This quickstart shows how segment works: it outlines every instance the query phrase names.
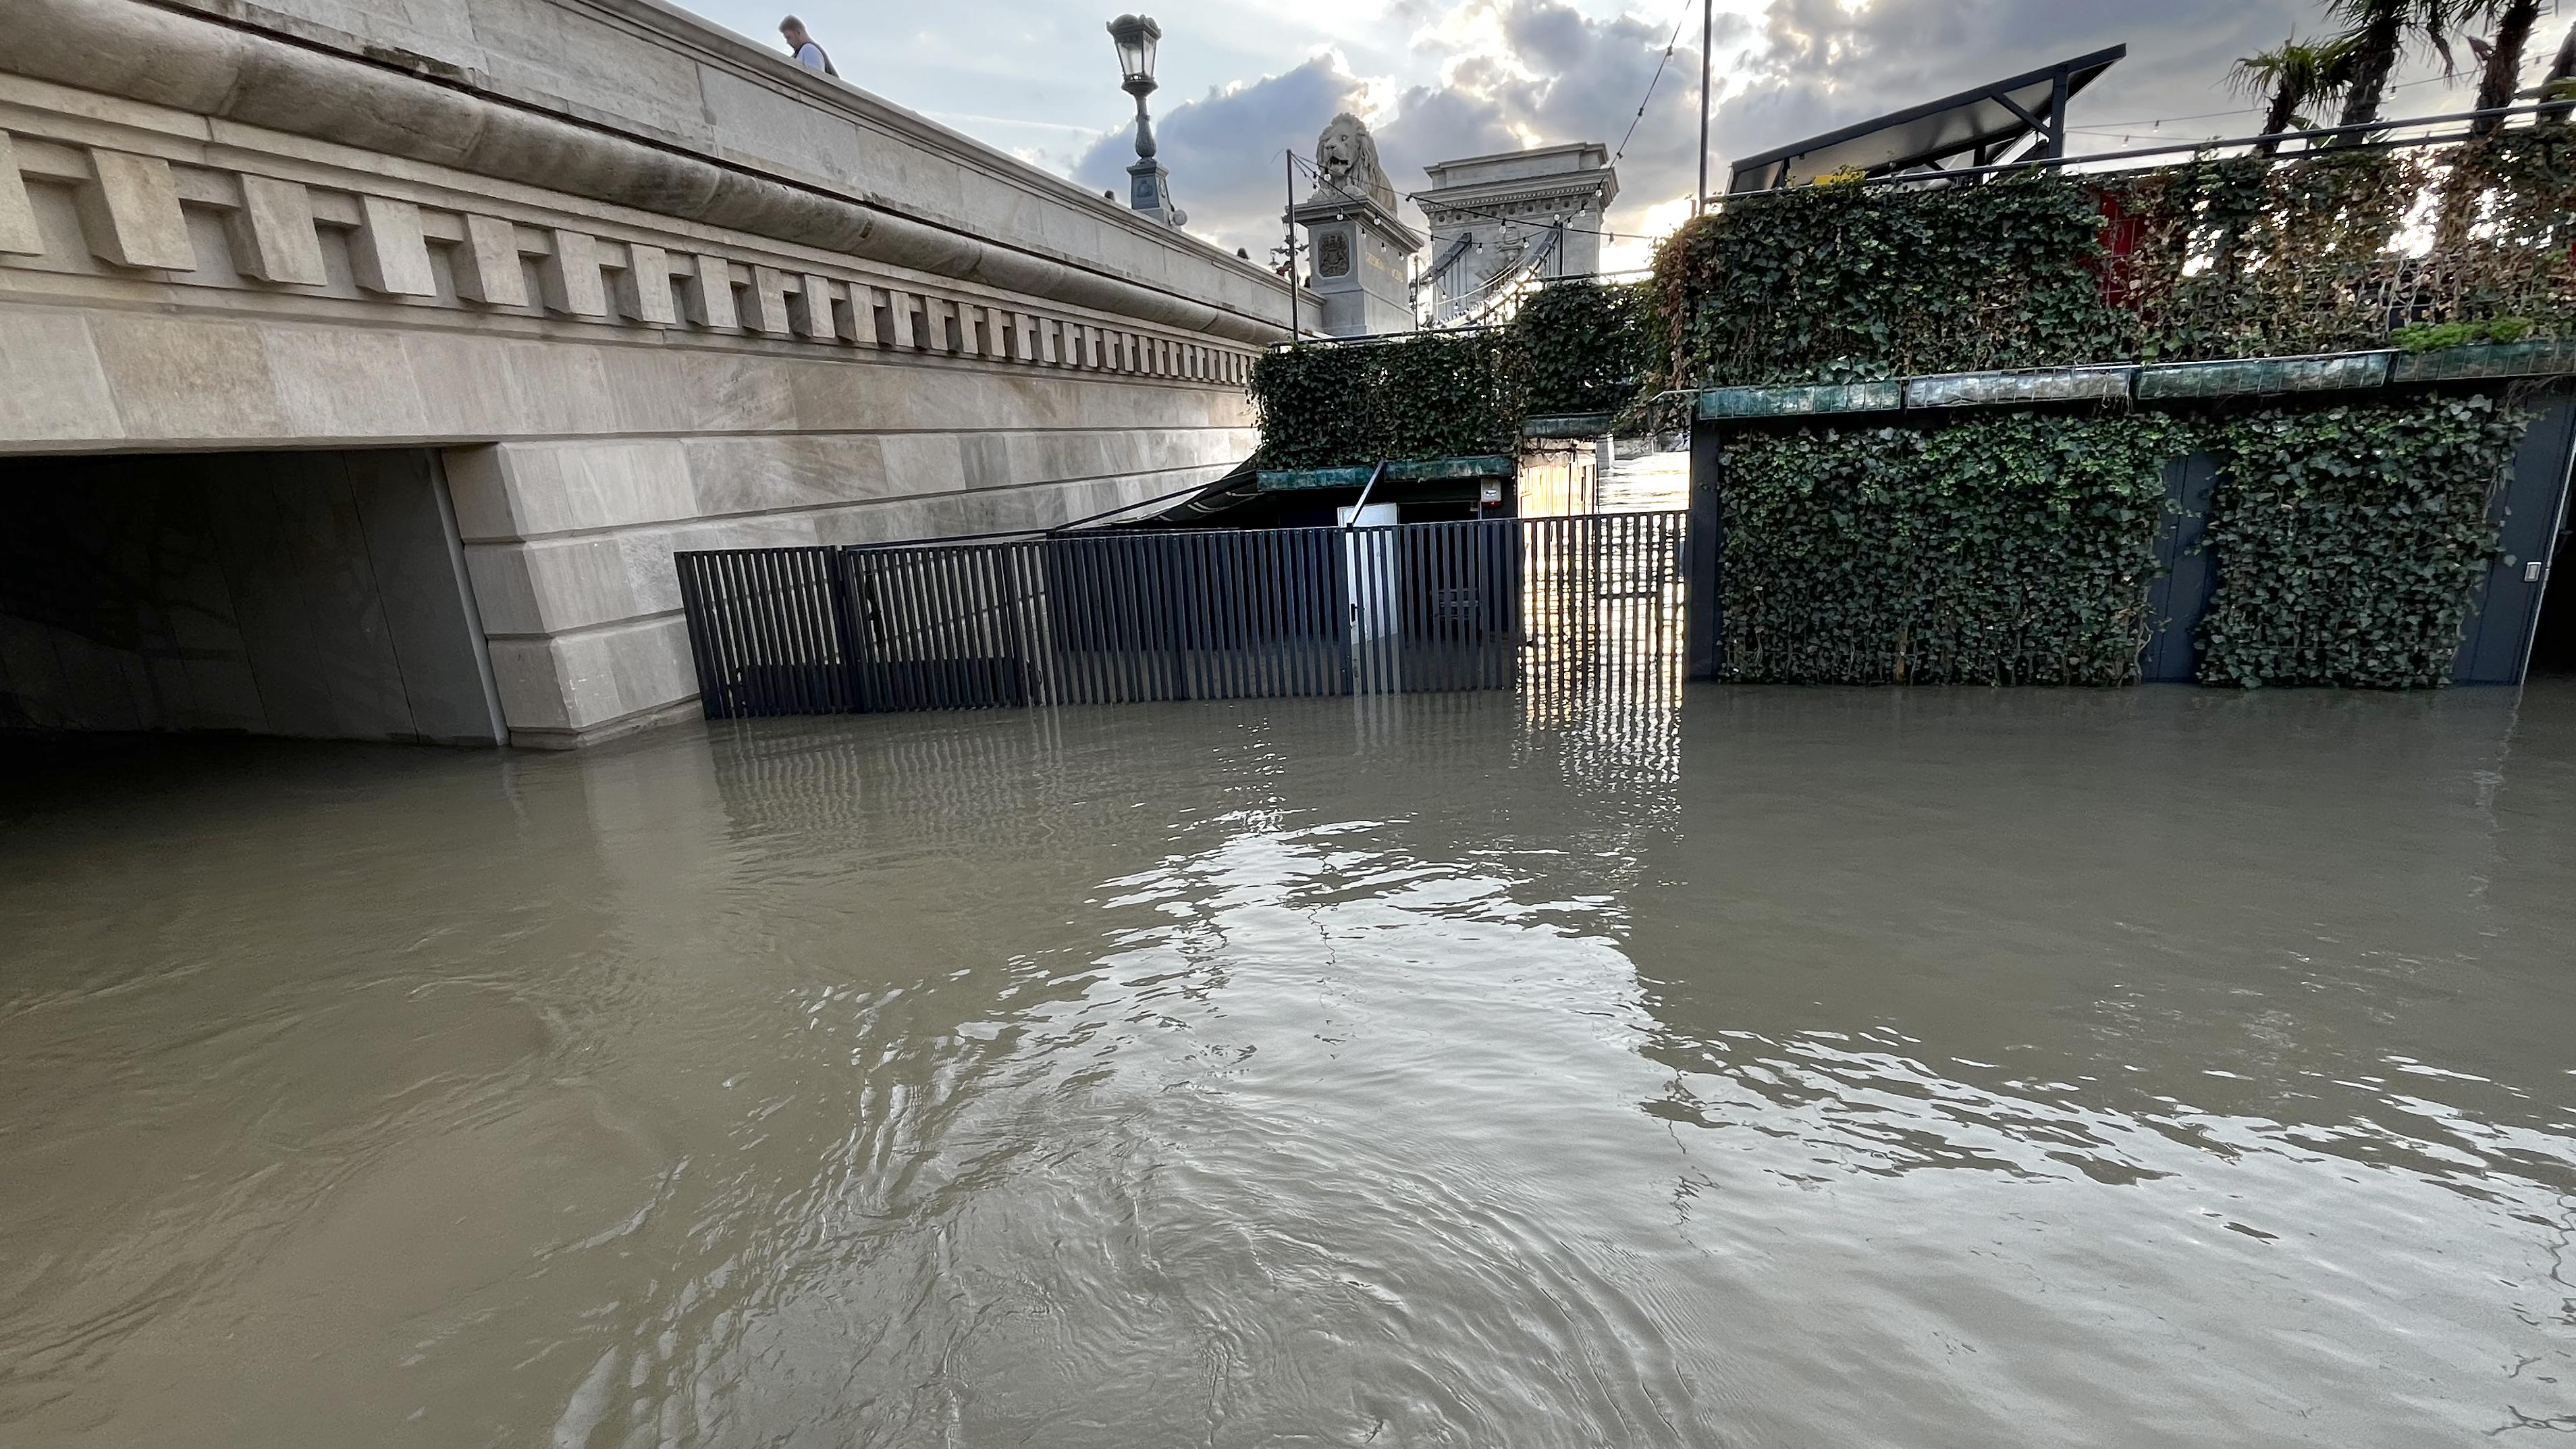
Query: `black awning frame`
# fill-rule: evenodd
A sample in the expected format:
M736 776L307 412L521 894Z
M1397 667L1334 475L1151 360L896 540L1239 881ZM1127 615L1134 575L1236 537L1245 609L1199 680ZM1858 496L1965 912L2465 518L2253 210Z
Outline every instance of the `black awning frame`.
M2067 102L2128 53L2124 43L1744 158L1732 165L1729 194L1778 189L1852 167L1871 177L1922 171L1933 177L1962 159L1975 168L1997 164L2037 137L2040 152L2052 160L2065 156ZM1918 138L1904 137L1905 130L1943 132L1940 123L1956 115L1974 127L1963 135L1951 131ZM2001 123L1979 123L1979 110L2003 112ZM1862 144L1884 136L1880 145Z

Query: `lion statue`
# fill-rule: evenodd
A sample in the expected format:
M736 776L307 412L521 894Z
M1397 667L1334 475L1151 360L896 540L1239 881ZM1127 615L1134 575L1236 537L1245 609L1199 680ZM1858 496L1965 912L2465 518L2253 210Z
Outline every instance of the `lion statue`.
M1374 139L1364 123L1350 111L1337 114L1319 136L1314 162L1319 173L1318 194L1333 190L1370 198L1390 214L1396 210L1396 193L1380 162Z

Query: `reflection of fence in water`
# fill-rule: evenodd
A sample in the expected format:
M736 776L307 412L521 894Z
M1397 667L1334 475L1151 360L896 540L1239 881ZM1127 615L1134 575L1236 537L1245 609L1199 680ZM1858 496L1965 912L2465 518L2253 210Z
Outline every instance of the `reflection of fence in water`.
M1119 533L992 542L683 553L678 560L694 653L709 717L1514 688L1551 693L1663 697L1678 685L1682 514L1644 513L1338 529Z

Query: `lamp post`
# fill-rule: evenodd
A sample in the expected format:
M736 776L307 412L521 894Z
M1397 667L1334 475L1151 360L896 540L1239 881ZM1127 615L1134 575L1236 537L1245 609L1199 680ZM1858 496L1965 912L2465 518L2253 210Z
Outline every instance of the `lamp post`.
M1147 106L1147 97L1158 87L1154 77L1157 44L1162 34L1158 24L1149 16L1125 14L1107 24L1121 67L1123 88L1136 99L1135 162L1129 166L1131 208L1175 227L1184 223L1187 217L1171 205L1167 170L1155 159L1157 150Z

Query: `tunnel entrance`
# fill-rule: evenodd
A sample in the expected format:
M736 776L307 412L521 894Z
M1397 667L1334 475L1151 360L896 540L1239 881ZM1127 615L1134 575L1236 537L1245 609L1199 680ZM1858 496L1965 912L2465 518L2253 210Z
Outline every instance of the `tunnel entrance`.
M74 734L214 731L294 737L489 745L506 739L439 462L428 450L138 455L0 459L0 719L0 731L18 740Z

